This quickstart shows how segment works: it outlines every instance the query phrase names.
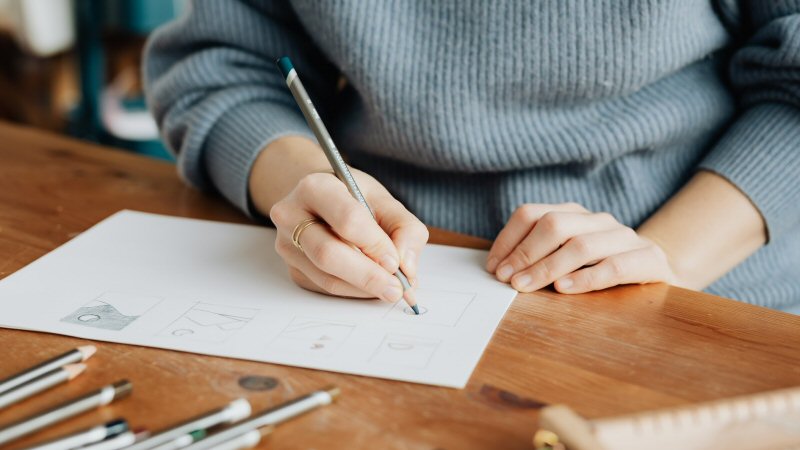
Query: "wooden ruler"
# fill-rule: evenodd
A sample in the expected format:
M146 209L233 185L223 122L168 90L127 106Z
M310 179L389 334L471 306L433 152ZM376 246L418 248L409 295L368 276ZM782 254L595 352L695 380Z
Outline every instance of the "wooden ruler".
M568 450L710 450L715 449L738 450L800 450L800 388L787 389L697 404L681 407L595 420L585 420L566 406L556 405L543 408L540 418L540 428L555 433Z

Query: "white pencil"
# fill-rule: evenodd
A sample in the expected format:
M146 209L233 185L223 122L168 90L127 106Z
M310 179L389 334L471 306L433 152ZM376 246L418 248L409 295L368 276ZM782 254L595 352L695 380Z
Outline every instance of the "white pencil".
M196 431L182 435L164 444L152 448L152 450L175 450L182 449L206 437L206 430L196 430Z
M118 419L107 423L84 429L74 433L64 436L30 447L25 450L68 450L100 442L106 439L129 431L127 421Z
M203 429L208 429L221 424L228 424L236 422L249 416L251 412L251 404L245 399L237 399L222 408L217 409L200 416L191 419L154 435L149 438L135 444L127 450L147 450L167 443L186 434Z
M252 430L226 441L214 445L214 450L237 450L248 449L254 447L260 443L262 438L273 430L273 426L268 426L260 429Z
M0 381L0 394L1 394L34 379L63 366L70 364L83 362L90 358L97 351L95 346L90 345L88 346L82 346L53 358L23 371L4 380Z
M4 408L46 390L73 379L82 373L86 368L86 364L70 364L48 372L43 375L4 393L0 395L0 409Z
M116 436L88 446L80 447L80 450L116 450L128 447L136 441L136 437L135 433L131 431L126 432Z
M126 380L122 380L61 404L35 415L23 419L0 429L0 444L4 444L40 430L51 425L62 421L92 409L109 404L115 400L129 395L132 389L132 384Z
M219 449L218 445L239 437L254 430L270 425L276 425L308 412L319 407L331 404L341 391L335 387L328 387L322 390L313 392L268 409L248 419L212 435L185 448L187 450L200 450Z

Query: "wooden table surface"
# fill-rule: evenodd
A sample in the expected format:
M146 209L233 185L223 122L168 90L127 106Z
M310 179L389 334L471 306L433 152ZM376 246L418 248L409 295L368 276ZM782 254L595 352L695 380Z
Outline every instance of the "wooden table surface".
M594 418L800 385L800 317L665 285L619 287L591 294L567 296L545 291L518 296L501 323L465 389L459 390L96 341L99 353L89 361L89 371L73 382L1 412L0 425L122 377L134 382L134 395L113 405L83 415L10 448L117 417L126 417L133 426L156 430L239 397L248 397L258 410L330 384L342 387L340 401L277 428L262 448L396 448L447 449L476 448L529 449L541 405L564 402L586 417ZM111 214L123 208L174 215L243 223L248 219L219 199L188 189L177 179L173 165L8 124L0 124L0 279L11 274ZM0 378L87 341L49 334L0 329ZM240 378L251 374L276 378L279 385L268 391L248 391L238 384ZM432 242L479 247L488 245L480 240L434 230ZM14 299L0 299L5 309Z

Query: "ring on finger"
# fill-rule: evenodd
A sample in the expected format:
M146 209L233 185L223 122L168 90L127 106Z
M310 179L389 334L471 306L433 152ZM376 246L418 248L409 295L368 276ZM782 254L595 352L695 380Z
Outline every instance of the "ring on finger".
M300 238L303 232L309 227L314 224L321 224L322 222L315 218L310 218L302 221L295 226L292 233L292 242L294 246L302 252L304 252L302 247L300 243Z

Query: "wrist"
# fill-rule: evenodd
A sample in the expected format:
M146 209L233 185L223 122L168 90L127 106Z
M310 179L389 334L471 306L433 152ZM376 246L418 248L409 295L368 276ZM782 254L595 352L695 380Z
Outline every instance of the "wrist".
M260 213L267 216L273 205L290 193L300 180L311 173L330 172L330 166L324 154L316 142L302 136L284 136L272 141L262 150L252 166L248 182L249 193L253 204Z
M637 232L641 238L653 244L662 254L670 271L669 278L665 282L671 285L687 288L694 288L688 280L686 276L682 271L681 261L675 254L657 234L648 233L649 230L642 230Z

